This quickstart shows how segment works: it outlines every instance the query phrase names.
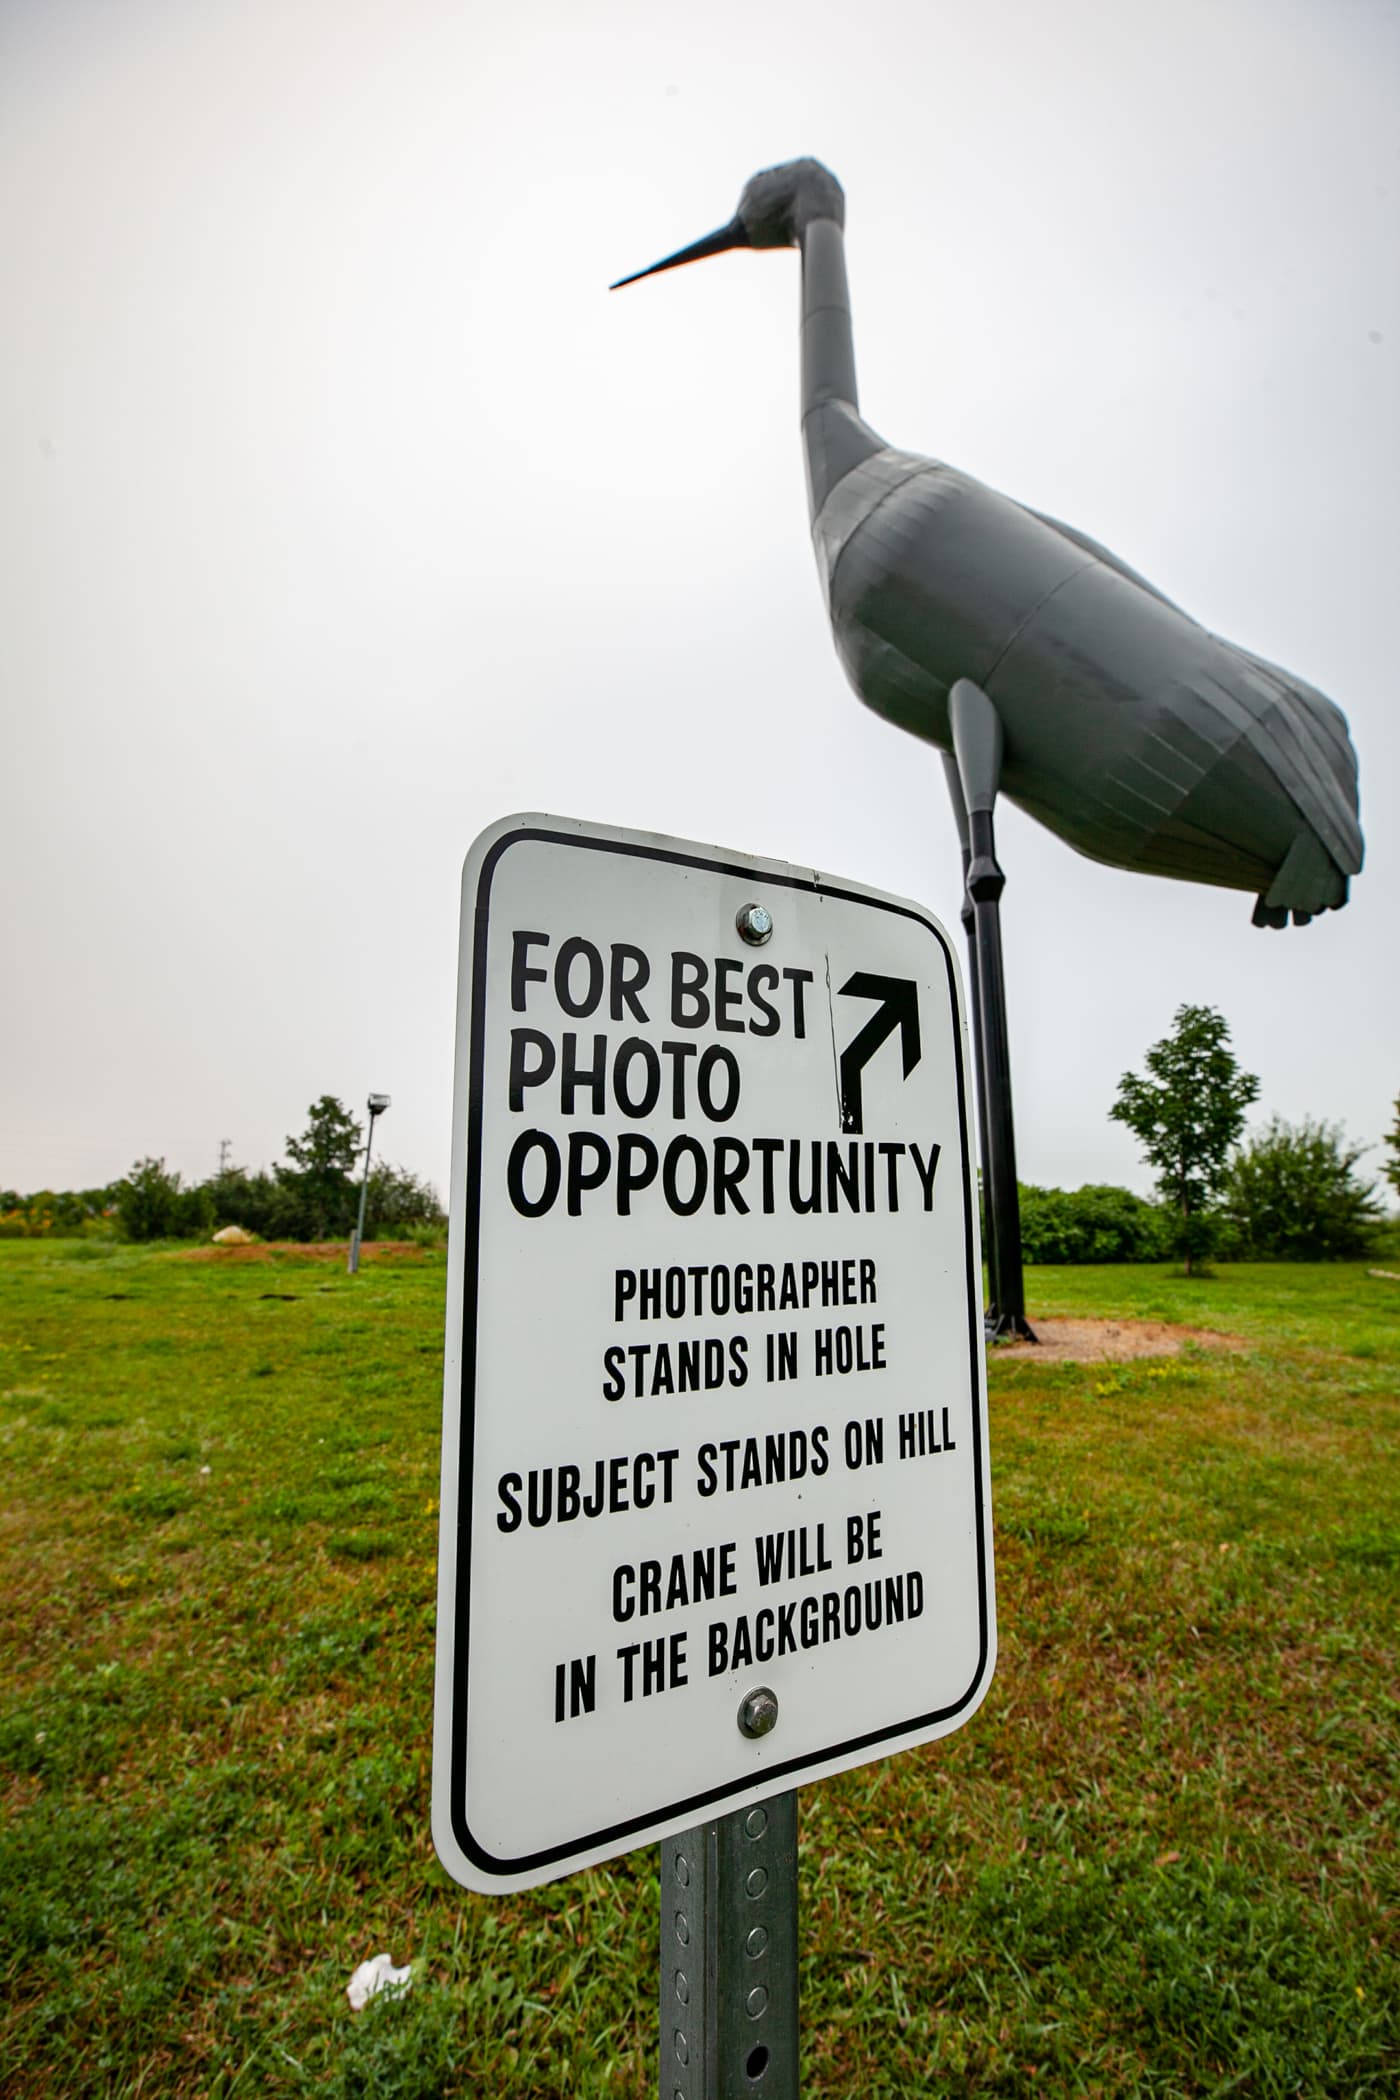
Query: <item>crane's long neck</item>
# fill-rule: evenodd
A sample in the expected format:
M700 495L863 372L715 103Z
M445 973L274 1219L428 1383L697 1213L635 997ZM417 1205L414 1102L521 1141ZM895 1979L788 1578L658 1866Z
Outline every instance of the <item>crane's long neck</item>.
M832 487L862 459L883 448L883 441L860 419L842 228L831 218L811 220L802 232L802 308L801 341L802 429L807 472L810 516L814 522Z

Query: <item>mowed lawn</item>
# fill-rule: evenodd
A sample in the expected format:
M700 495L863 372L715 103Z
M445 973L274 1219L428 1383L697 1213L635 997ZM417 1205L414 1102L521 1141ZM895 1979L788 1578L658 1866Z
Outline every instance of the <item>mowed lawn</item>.
M0 1648L0 2090L8 2096L649 2095L655 2090L658 1911L654 1850L517 1899L469 1898L436 1867L427 1827L444 1259L431 1249L380 1258L349 1279L339 1261L286 1253L241 1261L82 1243L0 1242ZM1348 1267L1235 1267L1190 1284L1164 1270L1031 1271L1031 1311L1167 1318L1239 1334L1244 1350L1108 1367L992 1362L1000 1665L985 1707L952 1739L805 1791L800 1802L804 2090L815 2095L1393 2095L1400 2087L1396 1834L1400 1811L1400 1284ZM356 1963L381 1949L416 1967L411 1993L351 2014L343 1988Z

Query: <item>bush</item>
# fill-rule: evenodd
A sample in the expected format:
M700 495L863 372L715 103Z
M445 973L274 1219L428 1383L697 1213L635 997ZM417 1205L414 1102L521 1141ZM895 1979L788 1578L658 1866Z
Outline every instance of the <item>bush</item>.
M1028 1263L1066 1264L1158 1261L1169 1257L1174 1238L1160 1207L1123 1188L1107 1185L1089 1185L1073 1191L1022 1185L1019 1190L1023 1256Z
M214 1230L235 1224L265 1240L299 1238L303 1210L296 1193L275 1176L264 1171L250 1173L240 1168L227 1169L204 1185L209 1196Z
M309 1240L325 1237L327 1230L346 1234L355 1220L359 1186L345 1170L323 1169L314 1177L285 1168L253 1173L232 1167L205 1184L214 1226L237 1225L265 1240ZM366 1238L407 1238L415 1233L439 1234L446 1219L435 1189L404 1168L382 1161L371 1166L366 1203Z
M31 1237L73 1238L112 1234L115 1230L116 1186L66 1192L45 1190L24 1195L14 1190L0 1190L0 1238Z
M213 1216L206 1185L185 1188L178 1173L167 1169L163 1159L148 1158L136 1161L127 1177L113 1187L116 1215L120 1230L127 1239L143 1242L164 1238L197 1236L207 1231Z
M1234 1154L1224 1188L1224 1207L1239 1236L1241 1252L1252 1257L1291 1260L1348 1259L1366 1254L1373 1242L1382 1209L1371 1187L1356 1178L1355 1167L1365 1148L1347 1148L1341 1127L1306 1120L1294 1127L1276 1117Z
M366 1201L366 1238L407 1238L414 1231L441 1232L446 1222L441 1203L434 1188L403 1168L385 1162L371 1166Z

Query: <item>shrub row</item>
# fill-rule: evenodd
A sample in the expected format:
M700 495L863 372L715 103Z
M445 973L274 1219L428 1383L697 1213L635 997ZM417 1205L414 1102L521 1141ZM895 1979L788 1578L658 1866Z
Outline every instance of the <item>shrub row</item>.
M79 1192L0 1192L0 1237L86 1237L108 1233L143 1243L165 1239L208 1239L213 1232L231 1223L267 1240L306 1240L347 1237L357 1218L359 1184L347 1175L338 1183L324 1174L313 1178L285 1168L253 1172L238 1169L189 1185L160 1159L136 1161L129 1175L107 1187ZM366 1202L366 1238L406 1238L443 1229L446 1220L434 1189L404 1169L385 1162L371 1165Z
M1349 1146L1338 1127L1306 1120L1293 1127L1275 1118L1237 1149L1229 1164L1218 1201L1193 1219L1197 1253L1221 1259L1314 1260L1362 1258L1394 1236L1373 1189L1356 1174L1364 1148ZM1115 1185L1088 1185L1072 1191L1021 1184L1020 1201L1023 1255L1030 1264L1132 1263L1168 1260L1179 1251L1179 1221L1163 1206Z
M1030 1264L1127 1263L1160 1261L1170 1254L1169 1224L1160 1207L1124 1188L1108 1185L1088 1185L1072 1191L1022 1184L1019 1190L1023 1257Z

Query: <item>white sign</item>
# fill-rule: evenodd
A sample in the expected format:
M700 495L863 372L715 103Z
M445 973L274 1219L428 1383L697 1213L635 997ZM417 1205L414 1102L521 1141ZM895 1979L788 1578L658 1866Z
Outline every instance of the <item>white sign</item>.
M777 862L558 818L518 816L485 832L464 868L445 1384L433 1820L437 1853L454 1878L481 1892L530 1887L789 1788L951 1732L981 1701L993 1668L995 1634L979 1254L965 1032L953 942L920 906Z

